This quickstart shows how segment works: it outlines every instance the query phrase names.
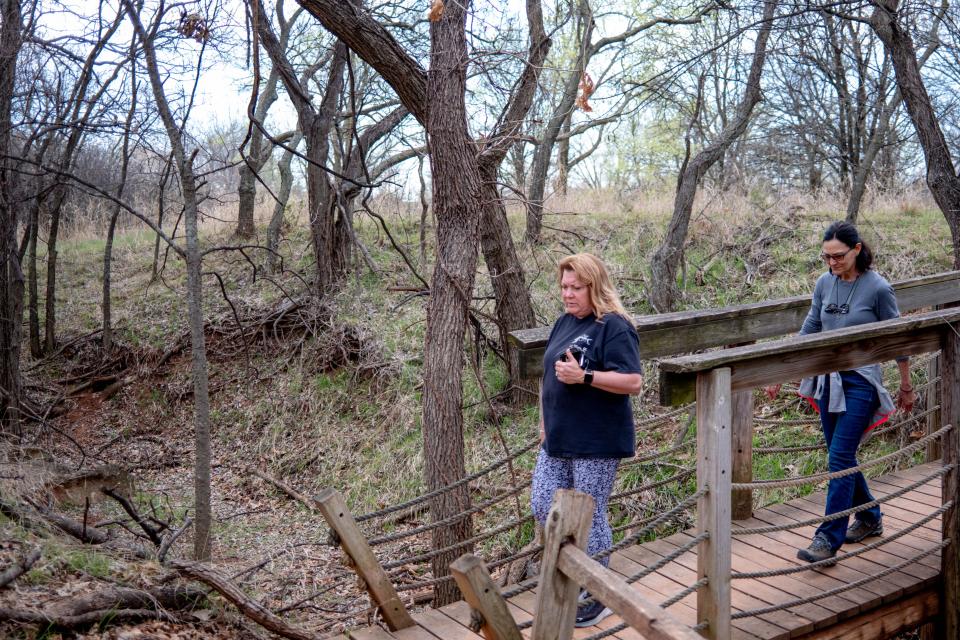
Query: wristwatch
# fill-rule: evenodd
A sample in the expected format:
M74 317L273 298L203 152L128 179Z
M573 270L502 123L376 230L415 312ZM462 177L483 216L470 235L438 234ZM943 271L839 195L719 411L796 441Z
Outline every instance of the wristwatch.
M594 375L594 371L590 369L584 369L584 375L583 384L588 385L592 385Z

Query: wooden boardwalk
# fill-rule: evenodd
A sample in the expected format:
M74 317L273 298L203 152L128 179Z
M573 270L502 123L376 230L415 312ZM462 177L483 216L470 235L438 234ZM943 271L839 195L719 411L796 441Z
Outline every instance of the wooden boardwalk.
M936 552L893 573L848 591L784 610L733 620L734 638L745 640L856 638L861 639L887 637L898 630L918 624L937 612L936 589L941 562ZM732 581L732 613L769 607L820 594L878 574L938 544L942 537L939 517L892 542L831 567L784 576ZM733 572L754 572L794 567L804 564L796 558L796 550L807 545L814 531L810 526L787 531L733 537ZM371 640L395 638L406 640L479 639L468 627L471 613L467 604L462 602L412 615L418 626L390 633L378 627L349 631L343 638ZM885 532L888 536L917 522L941 506L941 489L939 478L882 505ZM661 603L696 581L696 548L632 586L653 603ZM756 511L753 518L734 522L735 529L794 523L822 515L825 495L821 492ZM627 577L653 564L690 539L693 533L684 532L620 551L611 558L610 568ZM869 480L875 497L880 498L929 475L938 465L922 465ZM510 600L510 610L519 624L532 619L536 595L529 591ZM696 623L696 594L691 594L668 609L678 620L692 626ZM621 622L613 615L594 628L576 630L573 638L584 638ZM626 640L636 640L644 637L630 628L610 637ZM862 548L864 543L844 546L842 553Z

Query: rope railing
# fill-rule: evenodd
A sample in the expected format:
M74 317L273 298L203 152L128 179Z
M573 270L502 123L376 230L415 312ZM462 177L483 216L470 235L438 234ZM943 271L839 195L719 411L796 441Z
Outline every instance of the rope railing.
M600 560L607 557L620 550L634 544L640 539L652 531L660 524L668 521L691 506L701 497L707 493L707 488L699 490L678 504L673 508L659 516L644 527L638 531L626 537L620 542L615 545L592 556L596 560Z
M931 408L918 413L912 414L908 417L897 421L893 421L888 425L881 428L877 428L873 435L876 437L901 429L906 425L919 420L937 412L941 409L939 404Z
M659 570L688 552L696 546L710 537L708 532L702 532L656 562L633 574L626 578L626 583L631 584Z
M408 556L383 564L383 568L388 571L409 564L418 564L432 559L443 554L473 545L520 526L532 520L533 516L529 515L523 518L515 519L500 526L477 535L465 540L449 546L416 555Z
M732 614L731 619L738 619L757 616L778 611L786 610L793 607L814 602L858 588L864 585L881 579L906 567L916 563L928 556L940 551L951 543L950 539L946 539L930 548L878 573L805 598L800 598L776 605L743 611Z
M955 465L951 464L939 468L929 475L891 493L853 508L827 515L813 518L788 524L736 529L731 531L731 536L741 536L786 531L840 519L880 505L914 490L953 469Z
M536 588L539 582L538 576L517 584L513 587L502 592L502 597L507 600L521 594Z
M756 417L753 419L756 424L776 426L797 426L819 424L819 418L817 417L794 419L788 419L766 418Z
M673 596L662 602L660 606L665 609L682 600L686 597L700 588L707 585L710 580L706 577L700 579L696 582Z
M795 478L776 480L762 480L745 483L731 483L731 489L771 489L801 486L840 478L860 472L866 469L884 464L892 460L910 455L925 448L928 443L942 437L947 431L951 429L953 425L946 425L937 431L927 435L912 444L897 451L856 466L835 472L814 474Z
M634 495L657 488L678 481L682 481L694 475L697 471L693 468L682 468L681 472L667 478L640 486L611 495L608 500L612 502L616 500Z
M528 444L509 455L459 480L401 503L356 516L355 521L361 523L376 519L423 504L431 499L449 492L477 479L486 476L523 455L538 446L540 442L539 437L531 440ZM689 447L691 443L685 443L665 450L659 450L637 458L632 459L622 464L621 468L645 463L677 452ZM667 413L649 417L639 421L634 425L638 428L666 421L678 415L688 412L696 403L692 403L678 408ZM476 511L471 510L450 518L462 517ZM389 538L387 535L380 538Z
M368 541L369 546L376 546L400 540L455 523L473 514L487 509L525 490L529 486L525 484L509 488L503 493L487 501L448 517L413 529L373 538Z
M648 516L641 519L631 521L613 528L611 529L615 533L619 533L627 530L645 526L660 516L658 515Z
M478 471L468 475L463 478L445 486L421 495L402 503L357 516L354 520L359 523L378 518L419 505L433 498L463 486L465 484L484 476L509 463L539 445L539 438L534 438L526 445L508 456L497 461Z
M932 513L925 516L918 521L889 535L885 535L880 539L861 548L826 559L795 567L764 571L748 572L733 572L730 576L734 579L756 579L783 576L810 571L820 568L833 565L881 547L902 537L925 525L941 515L947 510L953 506L953 502L949 501Z
M889 425L882 428L878 428L874 433L874 437L898 430L904 426L939 411L941 405L936 405L929 409L909 416L900 420L892 421ZM754 455L763 454L790 453L821 450L826 450L826 444L821 442L817 444L789 447L755 447L752 451Z
M644 456L632 458L620 464L621 469L653 461L689 448L696 443L693 439L663 450L657 450Z
M631 584L645 577L671 563L692 549L696 545L710 537L708 532L703 532L686 543L677 548L653 564L648 566L626 578L626 583ZM592 597L587 597L580 600L577 605L581 606L591 604L596 600Z

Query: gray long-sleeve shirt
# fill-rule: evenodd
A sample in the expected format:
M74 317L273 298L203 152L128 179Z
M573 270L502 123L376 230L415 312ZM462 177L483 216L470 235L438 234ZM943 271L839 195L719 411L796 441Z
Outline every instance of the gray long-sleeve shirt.
M814 289L811 306L800 330L801 335L814 333L896 318L900 315L892 286L881 276L871 269L860 275L854 282L846 282L828 271L819 278ZM845 398L839 373L835 372L831 374L803 379L799 391L800 395L814 399L821 399L826 390L829 394L829 411L837 413L846 411ZM874 364L854 369L877 389L880 405L869 428L871 428L884 421L895 409L893 399L883 386L880 365ZM848 313L830 313L827 309L838 308L848 304Z

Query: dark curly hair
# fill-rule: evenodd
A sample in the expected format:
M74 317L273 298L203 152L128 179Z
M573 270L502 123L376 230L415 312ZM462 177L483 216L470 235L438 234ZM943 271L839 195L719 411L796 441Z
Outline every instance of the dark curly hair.
M869 246L862 239L856 227L851 223L844 221L838 221L831 224L824 233L823 238L823 242L825 242L836 239L852 249L859 243L862 247L856 258L856 267L858 271L865 272L870 269L873 263L873 253Z

